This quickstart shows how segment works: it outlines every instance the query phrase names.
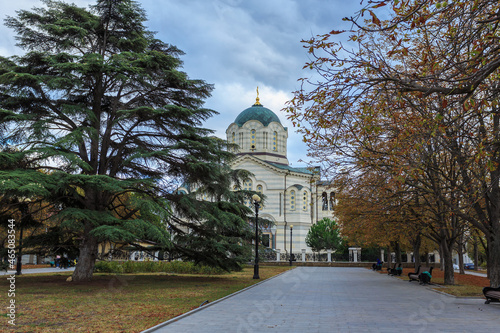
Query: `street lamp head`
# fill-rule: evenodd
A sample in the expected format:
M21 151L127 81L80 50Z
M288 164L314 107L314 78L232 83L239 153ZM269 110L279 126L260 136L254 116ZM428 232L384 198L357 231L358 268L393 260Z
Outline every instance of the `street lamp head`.
M293 225L290 225L290 229L293 229Z
M261 199L259 195L255 194L252 196L252 199L255 204L256 203L260 203Z

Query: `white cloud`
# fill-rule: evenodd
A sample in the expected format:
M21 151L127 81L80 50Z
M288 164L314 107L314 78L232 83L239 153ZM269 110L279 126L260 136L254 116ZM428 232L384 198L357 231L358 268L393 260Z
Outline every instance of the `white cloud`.
M286 101L292 98L292 92L299 88L297 80L312 73L301 71L307 59L307 53L299 41L334 30L348 29L349 25L341 20L343 16L353 16L360 7L359 1L343 0L198 0L139 0L138 3L145 9L148 19L147 26L149 30L157 32L157 37L165 42L175 45L187 53L181 58L184 62L184 70L192 79L202 79L215 85L213 96L207 100L206 106L221 113L207 122L205 126L215 130L218 136L224 137L226 128L240 112L254 103L256 95L255 88L259 86L261 104L276 112L285 127L289 127L289 160L296 166L300 158L307 159L305 146L282 110ZM13 32L4 26L0 26L0 55L7 56L21 53L14 46L15 42ZM43 6L42 2L35 0L5 1L2 5L2 17L14 15L16 10ZM67 0L85 8L96 1L89 0Z

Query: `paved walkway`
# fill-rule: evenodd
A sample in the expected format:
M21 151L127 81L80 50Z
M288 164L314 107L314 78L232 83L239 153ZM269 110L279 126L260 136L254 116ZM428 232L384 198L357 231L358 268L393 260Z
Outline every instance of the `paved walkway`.
M484 300L477 298L473 299L457 298L435 292L415 282L408 282L363 268L323 267L299 267L287 272L218 302L210 304L198 311L190 313L180 319L168 321L144 332L180 332L184 333L197 332L284 332L288 333L341 332L446 332L497 331L500 326L500 304L484 304Z
M465 270L465 274L474 275L484 277L488 276L487 275L485 272L475 271ZM459 271L454 271L457 273L459 273Z

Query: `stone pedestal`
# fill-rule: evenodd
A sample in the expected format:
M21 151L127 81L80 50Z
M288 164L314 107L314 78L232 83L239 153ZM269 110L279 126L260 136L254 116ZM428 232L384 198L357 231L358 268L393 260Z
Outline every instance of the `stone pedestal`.
M357 247L350 247L349 250L350 258L352 258L352 261L355 262L359 262L361 258L361 248Z
M306 260L306 249L301 249L302 255L302 262L305 262Z
M281 258L280 257L280 249L277 249L276 252L276 261L279 262Z
M329 249L327 251L327 261L330 262L332 261L331 257L332 251L333 250Z

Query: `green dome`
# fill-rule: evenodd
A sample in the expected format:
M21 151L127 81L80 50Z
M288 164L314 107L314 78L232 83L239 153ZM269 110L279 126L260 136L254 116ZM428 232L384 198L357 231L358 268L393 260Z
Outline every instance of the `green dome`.
M247 121L254 120L260 121L264 126L268 126L272 122L276 122L281 123L278 117L274 112L269 109L264 107L260 104L255 104L251 107L246 109L239 114L235 120L235 123L241 128Z

